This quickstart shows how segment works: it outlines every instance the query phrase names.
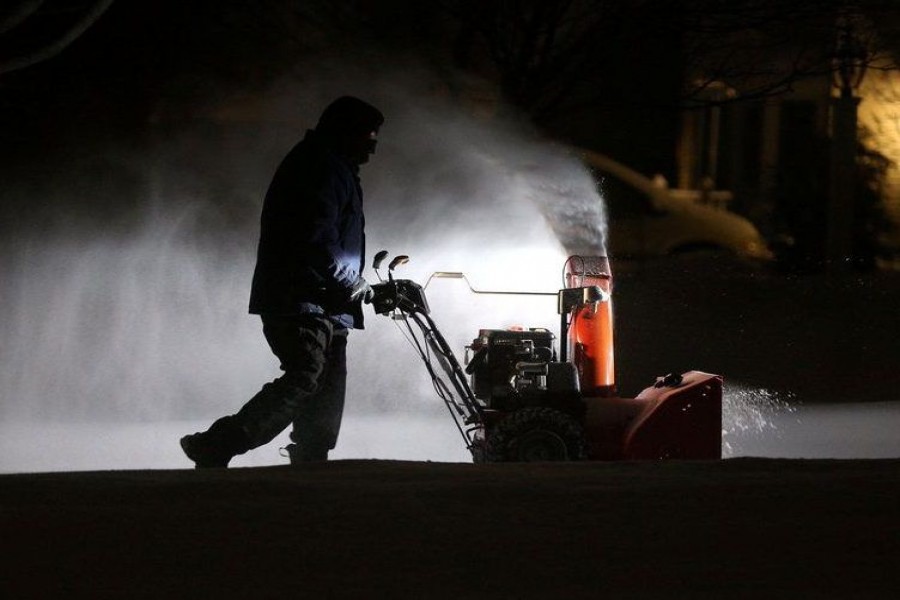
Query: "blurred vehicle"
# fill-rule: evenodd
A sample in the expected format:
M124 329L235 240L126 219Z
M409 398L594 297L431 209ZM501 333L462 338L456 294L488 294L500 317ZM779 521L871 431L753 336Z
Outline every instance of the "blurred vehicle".
M637 258L654 257L693 252L717 253L722 252L749 259L764 260L772 259L773 255L762 235L750 221L723 208L730 198L730 192L710 190L681 190L669 188L663 177L651 179L608 157L591 151L580 150L582 160L591 170L607 208L608 226L607 251L612 258Z

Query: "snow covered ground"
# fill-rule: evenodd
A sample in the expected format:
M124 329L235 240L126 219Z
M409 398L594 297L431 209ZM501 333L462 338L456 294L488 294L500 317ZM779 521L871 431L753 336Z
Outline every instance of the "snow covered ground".
M819 405L790 408L776 403L764 404L757 395L741 405L730 395L725 402L723 454L726 458L744 456L779 458L838 458L845 459L900 458L900 402ZM170 421L145 423L54 423L0 424L0 473L70 471L152 469L174 469L191 467L176 442L182 435L206 428L208 421ZM440 414L420 416L406 414L350 415L345 420L339 444L332 454L333 459L379 459L445 462L470 462L470 458L449 416ZM231 465L237 467L280 465L288 461L277 452L290 441L286 432L270 444L235 459Z

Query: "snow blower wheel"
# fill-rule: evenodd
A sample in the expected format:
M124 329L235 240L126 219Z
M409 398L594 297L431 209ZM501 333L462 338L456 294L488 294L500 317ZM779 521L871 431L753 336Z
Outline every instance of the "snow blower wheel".
M486 441L484 452L486 462L524 462L581 460L585 458L585 443L583 429L573 417L561 411L544 407L529 407L516 411L505 418L492 430Z
M487 462L487 459L485 449L485 444L483 439L474 439L469 447L469 449L473 460L473 464L483 464Z

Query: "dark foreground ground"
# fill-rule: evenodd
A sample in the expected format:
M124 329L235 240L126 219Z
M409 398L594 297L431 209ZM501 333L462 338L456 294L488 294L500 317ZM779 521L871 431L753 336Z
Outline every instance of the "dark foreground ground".
M214 471L128 471L0 476L0 598L710 598L899 598L900 584L900 460L853 461L736 459L714 462L475 465L373 461L339 461L294 469L279 467Z

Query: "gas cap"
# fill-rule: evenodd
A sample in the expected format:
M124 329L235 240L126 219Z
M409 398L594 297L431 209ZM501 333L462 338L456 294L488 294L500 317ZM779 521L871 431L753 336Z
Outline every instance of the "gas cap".
M682 384L683 379L682 375L676 372L672 372L664 376L659 378L658 377L654 387L658 388L667 387L677 387Z

